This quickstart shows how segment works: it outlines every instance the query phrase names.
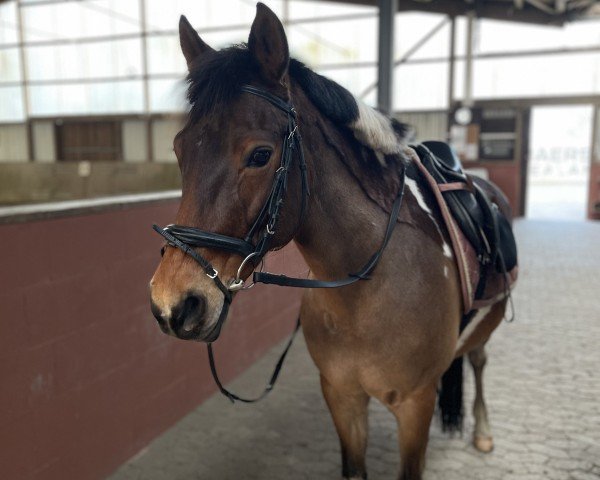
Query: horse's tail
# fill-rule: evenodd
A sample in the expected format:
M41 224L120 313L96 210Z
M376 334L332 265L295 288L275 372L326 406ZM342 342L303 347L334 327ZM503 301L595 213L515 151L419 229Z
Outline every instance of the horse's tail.
M438 395L438 404L441 417L443 431L462 431L463 411L463 357L461 356L453 360L447 371L443 374Z

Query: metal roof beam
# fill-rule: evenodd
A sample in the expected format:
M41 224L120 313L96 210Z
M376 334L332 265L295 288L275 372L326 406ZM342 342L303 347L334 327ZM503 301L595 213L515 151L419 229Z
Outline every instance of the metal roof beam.
M394 48L395 43L394 38L394 25L395 17L398 7L398 0L379 0L379 20L378 43L379 47L378 54L378 78L377 101L378 108L386 114L390 114L393 108Z
M398 3L398 12L416 11L446 14L452 16L465 16L471 11L475 11L477 17L500 20L527 23L560 26L567 22L586 17L586 13L591 9L582 4L568 2L564 13L560 14L548 5L544 5L551 9L552 13L545 12L531 5L531 1L517 0L513 2L504 0L483 0L476 2L468 2L464 0L433 0L429 1L415 0L403 0ZM339 3L370 6L377 6L377 0L329 0ZM537 3L544 3L540 0L532 0Z

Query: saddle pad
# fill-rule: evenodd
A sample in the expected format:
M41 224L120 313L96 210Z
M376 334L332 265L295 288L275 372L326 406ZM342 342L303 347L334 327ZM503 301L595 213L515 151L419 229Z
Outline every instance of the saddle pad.
M457 224L447 204L442 192L447 190L464 188L462 184L455 183L443 184L438 184L422 162L418 155L413 149L409 149L411 157L430 187L439 207L450 237L460 279L463 304L463 313L467 314L472 310L497 302L506 292L506 287L510 288L516 280L518 271L516 264L506 275L506 282L501 280L502 274L493 273L493 277L498 277L497 281L487 282L484 298L475 299L476 290L480 280L481 270L476 251Z

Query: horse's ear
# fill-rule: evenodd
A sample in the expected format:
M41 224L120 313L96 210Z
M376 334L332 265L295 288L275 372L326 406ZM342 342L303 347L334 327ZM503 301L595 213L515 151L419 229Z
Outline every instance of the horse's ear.
M258 3L256 16L253 22L250 33L248 43L248 47L260 66L262 75L265 80L275 83L279 83L287 72L289 61L289 50L287 40L283 26L278 18L267 6L262 3Z
M194 60L205 53L215 51L203 41L184 15L181 15L179 23L179 31L180 43L182 51L187 63L188 70L191 70L191 66Z

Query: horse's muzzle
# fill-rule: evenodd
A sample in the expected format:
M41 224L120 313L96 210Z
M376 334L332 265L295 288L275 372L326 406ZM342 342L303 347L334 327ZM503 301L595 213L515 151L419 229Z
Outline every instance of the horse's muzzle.
M219 337L222 325L227 315L229 303L225 301L222 306L219 316L216 322L212 319L215 317L208 312L207 302L204 296L198 293L189 293L167 314L161 311L153 301L151 304L151 310L161 329L164 333L172 335L184 340L200 341L210 343L214 341Z

